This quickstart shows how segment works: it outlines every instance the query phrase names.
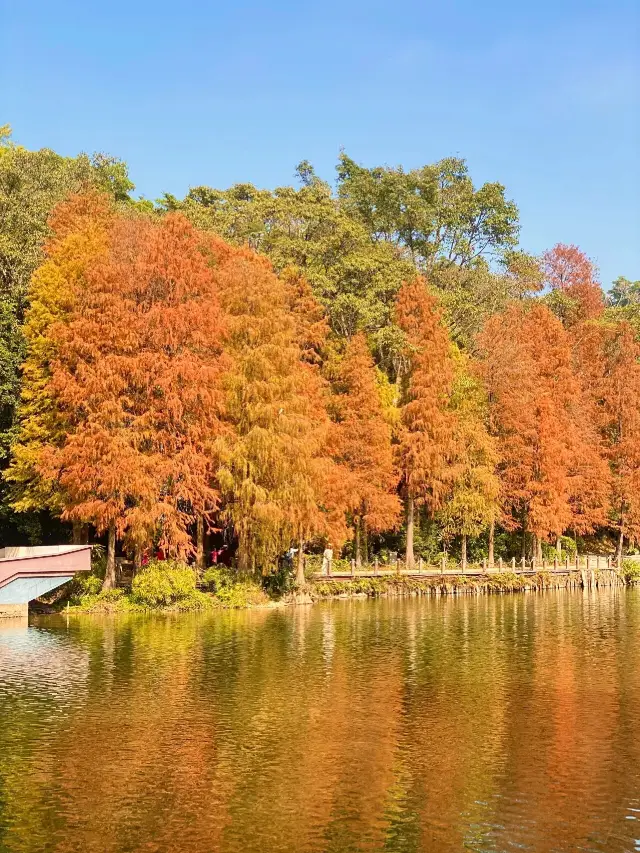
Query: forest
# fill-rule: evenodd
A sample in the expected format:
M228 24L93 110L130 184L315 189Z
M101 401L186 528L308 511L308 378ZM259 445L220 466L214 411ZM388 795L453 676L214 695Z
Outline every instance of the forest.
M537 257L520 246L518 209L499 182L475 186L463 159L450 158L416 169L365 167L341 152L334 187L317 176L310 162L298 164L295 184L270 190L240 183L226 189L194 186L183 199L167 194L156 201L137 199L125 163L106 155L64 157L50 150L27 151L4 128L0 135L0 534L4 544L101 541L107 553L104 589L115 586L117 554L140 566L149 552L205 568L212 548L225 547L239 577L267 577L277 572L284 554L296 548L295 581L303 585L305 558L328 547L359 565L400 552L407 567L449 554L462 563L570 553L582 542L621 558L640 539L640 282L621 277L603 289L594 264L579 247L559 242Z

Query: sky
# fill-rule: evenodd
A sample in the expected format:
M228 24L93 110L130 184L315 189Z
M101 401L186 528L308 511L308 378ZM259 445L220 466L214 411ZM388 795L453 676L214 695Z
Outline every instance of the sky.
M309 159L320 176L333 182L340 149L365 166L400 164L409 169L450 156L465 157L475 184L499 180L521 209L521 248L537 254L559 242L577 244L597 263L605 288L619 275L640 280L640 4L635 0L508 0L438 0L406 0L401 4L374 0L237 2L114 0L106 4L65 0L0 0L0 124L11 124L15 141L29 148L48 147L66 155L104 151L126 160L138 194L154 199L166 191L183 197L191 185L223 187L243 180L266 188L293 183L296 163Z

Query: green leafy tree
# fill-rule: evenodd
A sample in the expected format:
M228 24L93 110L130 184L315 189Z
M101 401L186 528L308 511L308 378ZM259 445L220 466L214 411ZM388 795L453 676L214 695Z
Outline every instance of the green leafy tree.
M202 187L193 188L183 202L166 195L162 203L166 209L182 209L198 226L209 228L237 245L247 245L270 258L276 273L292 267L303 273L326 310L333 332L349 338L361 329L377 334L388 324L393 299L401 283L411 272L411 264L400 258L393 246L373 241L366 228L338 204L329 185L317 178L307 163L298 168L301 187L280 187L273 191L259 190L249 184L236 185L227 190L218 190Z
M505 189L500 183L487 183L476 189L469 175L465 161L457 158L447 158L435 164L407 171L400 167L362 167L342 152L338 165L338 194L344 208L356 219L362 222L375 241L389 242L401 248L419 269L429 273L435 266L451 264L467 267L483 257L504 258L506 253L516 246L518 233L518 210L515 203L505 198Z

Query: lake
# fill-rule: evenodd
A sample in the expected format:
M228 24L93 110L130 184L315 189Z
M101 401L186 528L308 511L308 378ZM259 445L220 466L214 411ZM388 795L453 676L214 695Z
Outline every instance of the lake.
M4 853L123 853L129 851L156 853L355 851L640 851L640 591L614 588L591 593L557 592L480 597L332 601L310 607L159 617L32 617L29 627L6 619L0 626L0 850Z

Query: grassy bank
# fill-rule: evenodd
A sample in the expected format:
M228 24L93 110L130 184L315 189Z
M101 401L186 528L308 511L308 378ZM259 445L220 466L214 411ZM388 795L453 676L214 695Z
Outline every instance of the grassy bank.
M232 574L220 569L210 569L203 577L204 588L197 588L194 569L177 561L155 561L140 570L134 579L130 591L119 588L102 591L102 573L99 566L90 575L79 575L72 581L66 598L60 601L60 605L76 612L91 613L145 612L190 612L214 609L243 608L269 605L270 599L259 584L247 581L237 581Z
M423 577L400 576L365 577L336 580L325 578L312 580L303 588L285 594L267 593L259 583L236 580L231 572L223 569L210 569L204 576L204 589L197 589L193 569L180 563L162 562L145 567L135 578L131 590L115 589L101 592L101 578L96 575L80 576L74 580L67 599L60 602L60 606L84 613L153 612L188 612L218 609L239 609L265 606L307 604L322 600L358 597L472 595L567 589L630 586L640 583L640 565L627 561L620 570L573 571L565 574L542 572L525 575L511 572L489 573L482 575L446 575Z

